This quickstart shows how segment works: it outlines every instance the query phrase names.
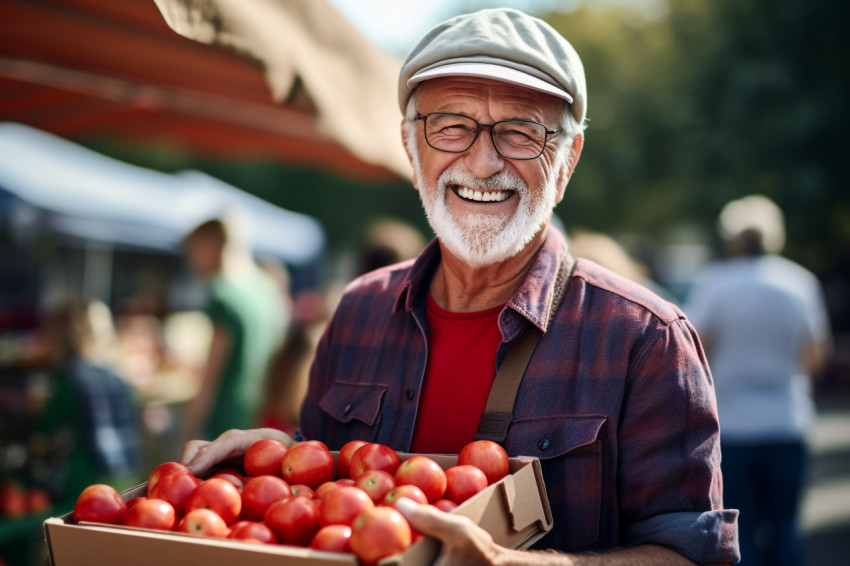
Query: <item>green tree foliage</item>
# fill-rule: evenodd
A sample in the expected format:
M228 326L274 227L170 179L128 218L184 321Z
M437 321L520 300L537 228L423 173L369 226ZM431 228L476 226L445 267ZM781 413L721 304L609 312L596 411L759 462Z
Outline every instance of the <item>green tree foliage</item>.
M583 157L558 213L568 226L578 224L612 232L632 232L659 238L676 223L695 223L711 234L718 209L730 199L756 192L773 197L786 212L789 236L788 254L817 270L825 269L850 245L850 195L847 170L848 82L848 33L843 29L850 7L841 0L806 2L799 0L710 0L670 0L668 13L662 18L641 21L629 7L597 9L591 1L574 11L543 16L572 42L585 62L589 93L589 124Z

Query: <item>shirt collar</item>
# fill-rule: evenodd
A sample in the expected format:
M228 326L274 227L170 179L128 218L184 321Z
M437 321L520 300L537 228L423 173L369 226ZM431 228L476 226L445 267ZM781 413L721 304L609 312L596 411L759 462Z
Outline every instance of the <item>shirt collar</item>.
M550 225L544 242L534 259L526 277L515 294L507 304L500 317L500 324L504 338L510 340L521 331L524 325L523 318L546 332L549 322L549 313L555 290L555 281L560 264L567 259L567 242L564 236L554 227ZM428 290L431 277L439 263L441 255L438 239L434 239L425 248L412 265L402 284L395 306L395 311L405 310L412 311L424 298Z
M397 312L401 310L412 311L419 302L420 298L424 299L429 287L431 277L438 265L441 257L441 253L438 239L435 238L426 246L411 266L401 286L394 310Z

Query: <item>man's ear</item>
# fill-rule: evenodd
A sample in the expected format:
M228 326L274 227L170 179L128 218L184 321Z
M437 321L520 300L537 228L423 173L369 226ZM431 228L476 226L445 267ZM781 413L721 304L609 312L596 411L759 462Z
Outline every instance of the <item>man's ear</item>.
M406 120L402 118L401 127L401 134L404 150L408 158L411 168L415 168L414 162L414 157L411 151L411 141L408 137L413 129L409 127ZM417 175L413 175L413 186L418 192L419 188L417 185Z
M574 171L580 157L584 141L582 133L578 133L574 138L571 147L571 151L566 155L559 168L557 184L558 190L558 194L556 200L556 204L562 202L565 192L566 186Z

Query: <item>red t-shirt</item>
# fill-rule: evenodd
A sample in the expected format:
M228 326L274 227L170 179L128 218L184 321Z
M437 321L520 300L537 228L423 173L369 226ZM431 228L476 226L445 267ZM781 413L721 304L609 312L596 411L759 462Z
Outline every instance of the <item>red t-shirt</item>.
M502 339L498 324L498 316L503 307L468 313L457 313L444 310L428 295L426 308L429 334L429 348L428 361L411 448L411 452L458 454L465 444L471 441L477 431L481 414L485 409L490 390L496 373L495 362L496 351Z

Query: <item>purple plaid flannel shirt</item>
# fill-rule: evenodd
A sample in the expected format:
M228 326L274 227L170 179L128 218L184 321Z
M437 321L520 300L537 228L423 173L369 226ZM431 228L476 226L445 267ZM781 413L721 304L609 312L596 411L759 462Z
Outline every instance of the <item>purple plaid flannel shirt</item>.
M498 318L503 337L495 364L528 323L544 330L519 389L512 424L504 444L509 454L539 457L555 522L552 530L536 547L569 551L600 550L643 544L659 544L675 550L696 562L737 562L737 510L723 510L717 413L711 376L695 331L680 310L637 284L579 258L564 298L549 328L546 322L558 266L568 253L564 236L552 228L526 279ZM410 449L428 354L425 296L441 254L434 240L416 260L380 269L350 283L319 345L301 418L303 436L324 441L334 450L353 438L383 443L403 452Z

